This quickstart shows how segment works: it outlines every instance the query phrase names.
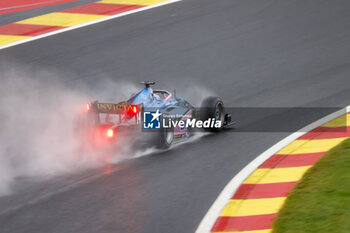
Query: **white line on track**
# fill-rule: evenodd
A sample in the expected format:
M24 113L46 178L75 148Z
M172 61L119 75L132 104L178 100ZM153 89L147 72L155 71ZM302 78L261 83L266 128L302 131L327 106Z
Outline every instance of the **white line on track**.
M109 20L127 15L132 14L143 11L158 7L169 4L181 1L183 0L170 0L168 1L163 2L156 4L147 6L137 9L114 15L104 18L98 20L92 21L74 26L69 27L55 31L37 36L32 37L12 43L1 46L0 45L0 50L3 49L21 44L47 37L51 36L68 31L83 27L102 22Z
M257 157L246 166L235 176L232 179L225 187L209 209L199 225L195 233L210 233L212 227L223 209L234 194L243 181L257 168L265 161L277 152L301 136L317 127L322 125L350 111L350 106L345 107L345 108L331 114L315 122L288 136L274 145L264 152Z

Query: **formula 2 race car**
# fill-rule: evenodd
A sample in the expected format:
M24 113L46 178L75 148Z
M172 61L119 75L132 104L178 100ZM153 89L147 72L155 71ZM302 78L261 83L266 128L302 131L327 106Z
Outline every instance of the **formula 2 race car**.
M85 104L84 111L77 117L76 126L76 130L83 142L95 146L104 146L112 141L117 141L121 138L128 137L138 144L146 145L162 149L167 149L178 139L185 139L190 137L197 130L214 132L218 132L232 125L230 114L225 112L224 102L219 98L211 96L204 99L200 108L196 108L189 102L182 98L177 98L176 95L166 90L154 90L150 87L156 83L148 81L140 83L146 87L132 96L129 100L118 103L102 103L97 101Z

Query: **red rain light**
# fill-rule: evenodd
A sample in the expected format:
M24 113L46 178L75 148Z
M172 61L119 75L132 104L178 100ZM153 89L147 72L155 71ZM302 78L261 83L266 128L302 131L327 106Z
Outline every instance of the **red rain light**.
M107 132L107 137L111 138L112 137L114 136L114 130L112 129L108 129Z
M132 109L135 114L138 112L137 106L133 106Z
M127 108L125 113L128 119L132 118L133 117L137 115L135 114L137 114L139 110L137 105L129 105Z
M91 105L92 104L88 103L86 105L86 110L89 111L90 111L91 107Z

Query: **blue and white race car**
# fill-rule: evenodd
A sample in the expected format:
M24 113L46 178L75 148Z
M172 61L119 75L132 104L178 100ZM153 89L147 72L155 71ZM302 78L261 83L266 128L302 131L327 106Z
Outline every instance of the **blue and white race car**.
M183 98L177 98L176 95L166 90L155 90L150 87L156 83L147 81L142 83L145 88L132 96L129 100L118 103L103 103L96 101L85 105L83 113L79 115L77 122L77 131L83 140L89 144L98 145L105 144L117 140L122 135L133 135L134 141L150 146L154 146L161 149L167 149L172 145L175 140L189 138L197 130L214 132L218 132L232 124L230 114L226 113L223 101L218 97L212 96L204 99L199 109Z

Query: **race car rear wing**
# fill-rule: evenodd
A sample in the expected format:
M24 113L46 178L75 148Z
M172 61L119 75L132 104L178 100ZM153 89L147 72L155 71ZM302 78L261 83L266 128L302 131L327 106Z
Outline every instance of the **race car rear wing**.
M96 124L101 125L117 125L124 124L135 125L139 125L141 122L143 109L142 104L138 105L133 105L127 104L123 102L117 104L113 103L101 103L96 101L92 103L87 103L84 112L88 114L85 115Z
M94 103L90 103L87 105L87 109L90 111L98 113L115 114L136 114L140 112L141 106L142 105L131 105L123 103L117 103L119 104L111 103L106 103L92 102Z

